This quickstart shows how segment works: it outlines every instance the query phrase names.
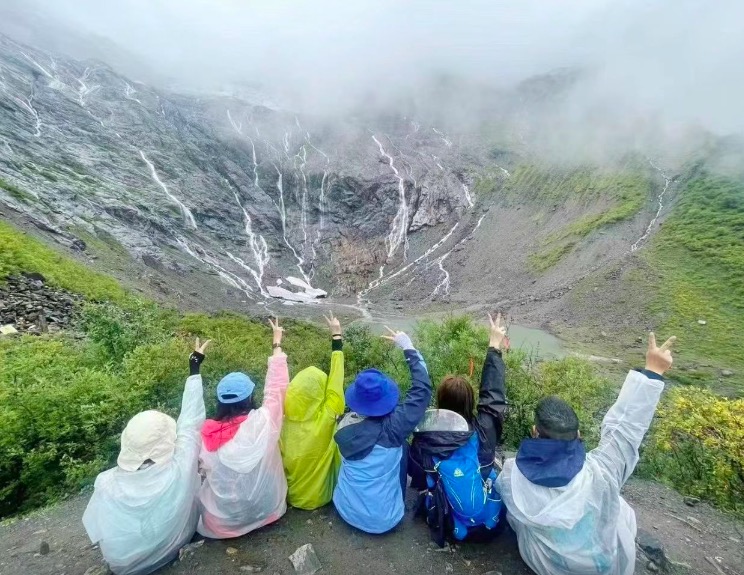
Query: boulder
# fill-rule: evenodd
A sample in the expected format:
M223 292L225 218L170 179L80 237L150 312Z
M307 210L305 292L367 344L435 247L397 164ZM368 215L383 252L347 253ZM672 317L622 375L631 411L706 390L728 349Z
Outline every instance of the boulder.
M638 545L651 562L663 570L667 568L668 562L662 543L656 538L648 532L642 529L639 529L636 537L636 541Z
M298 575L313 575L322 568L322 566L313 548L312 544L305 544L297 549L289 558L295 570Z

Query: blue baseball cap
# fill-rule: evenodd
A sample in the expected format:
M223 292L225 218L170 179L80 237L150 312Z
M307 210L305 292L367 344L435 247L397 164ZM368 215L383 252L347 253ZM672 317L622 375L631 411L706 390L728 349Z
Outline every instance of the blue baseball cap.
M345 393L346 403L352 410L361 415L371 417L387 415L394 410L398 403L399 391L397 384L385 374L375 369L368 369L359 373L354 381L347 389Z
M240 372L234 372L225 376L219 383L217 387L216 394L219 401L224 404L229 404L241 402L249 398L255 389L255 385L251 379L245 374Z

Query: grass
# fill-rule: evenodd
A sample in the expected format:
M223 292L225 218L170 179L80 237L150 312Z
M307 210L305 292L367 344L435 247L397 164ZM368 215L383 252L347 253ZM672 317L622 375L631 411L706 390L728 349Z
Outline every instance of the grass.
M650 311L660 315L663 331L683 336L686 342L682 357L688 363L702 368L698 378L693 370L690 382L697 383L700 378L710 378L711 372L705 367L713 365L734 371L734 376L721 380L718 385L728 386L737 394L744 392L744 296L744 182L703 174L689 181L680 192L681 199L652 242L651 248L643 255L647 261L661 276L656 295L650 305ZM699 325L698 320L706 321L706 325Z
M31 203L34 199L33 195L21 189L2 178L0 178L0 188L6 192L12 197L17 200L23 203Z
M0 223L0 281L9 275L21 272L37 272L42 274L52 283L58 286L80 294L92 300L106 300L122 302L128 297L125 291L114 279L91 271L82 264L45 245L40 241L19 231L5 222Z
M545 220L545 208L569 203L588 210L592 204L600 200L608 201L610 206L598 213L590 213L562 227L545 238L537 251L529 257L530 266L536 271L541 273L553 267L572 251L579 241L602 228L631 218L641 210L651 194L652 182L637 163L629 161L625 165L609 171L595 168L551 169L529 164L519 165L505 182L496 172L482 174L476 181L474 188L476 194L482 196L491 195L501 192L508 203L521 204L529 203L538 206L534 218L539 221Z

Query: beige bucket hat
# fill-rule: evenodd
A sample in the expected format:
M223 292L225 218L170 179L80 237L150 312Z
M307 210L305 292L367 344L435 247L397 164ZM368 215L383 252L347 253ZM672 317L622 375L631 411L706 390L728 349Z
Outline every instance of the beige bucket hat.
M157 464L170 460L174 454L176 438L176 421L171 417L161 412L154 410L149 410L137 414L129 421L121 436L121 450L117 460L118 466L127 471L137 471L145 461L150 460Z

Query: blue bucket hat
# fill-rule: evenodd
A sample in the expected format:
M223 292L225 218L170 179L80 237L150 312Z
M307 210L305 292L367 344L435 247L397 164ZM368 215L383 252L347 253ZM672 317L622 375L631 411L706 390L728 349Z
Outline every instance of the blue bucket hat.
M398 403L399 391L397 384L385 374L375 369L368 369L359 373L354 381L347 389L345 393L346 404L354 411L360 415L373 417L386 415L393 411Z
M252 381L246 374L239 372L234 372L225 376L219 383L217 387L216 394L219 401L224 404L238 403L249 398L255 389L255 385Z

